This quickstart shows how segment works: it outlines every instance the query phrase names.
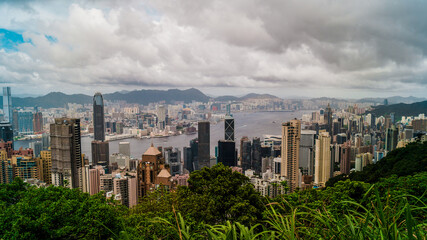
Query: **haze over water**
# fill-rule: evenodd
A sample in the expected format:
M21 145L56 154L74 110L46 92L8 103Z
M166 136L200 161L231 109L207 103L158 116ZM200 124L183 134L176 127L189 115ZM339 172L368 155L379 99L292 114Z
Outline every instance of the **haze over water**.
M240 148L240 137L247 136L251 139L254 137L261 137L264 135L281 135L281 124L294 118L301 118L302 115L311 111L297 111L295 112L257 112L249 113L245 112L232 114L235 120L235 134L236 148ZM189 135L181 135L162 138L140 139L134 138L114 141L110 141L109 146L110 150L110 154L119 152L118 148L119 142L130 142L131 153L132 157L140 159L142 155L149 147L152 142L157 147L172 147L180 149L182 152L182 148L189 145L189 141L197 137L197 134ZM224 139L224 122L221 121L216 124L211 124L210 128L211 148L211 155L215 156L215 146L217 146L218 141ZM82 152L91 159L91 142L94 138L86 137L82 137ZM15 144L15 149L19 149L19 147L28 147L29 141L17 141Z

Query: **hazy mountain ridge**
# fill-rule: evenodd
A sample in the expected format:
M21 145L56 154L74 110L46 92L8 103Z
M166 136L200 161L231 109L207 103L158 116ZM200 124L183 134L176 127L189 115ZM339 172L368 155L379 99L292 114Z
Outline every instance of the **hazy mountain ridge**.
M387 115L393 112L398 120L401 116L418 116L418 114L423 113L427 114L427 101L421 101L423 102L419 102L408 104L403 103L388 105L381 105L374 107L375 108L369 112L372 113L376 115L377 116L382 116Z
M270 94L264 94L250 93L240 97L228 95L215 97L215 98L208 96L196 88L192 88L184 90L175 89L163 90L148 90L120 91L112 93L103 94L105 100L110 101L125 101L129 103L141 104L145 105L152 103L164 101L168 104L175 102L175 101L187 103L194 101L201 102L207 102L212 99L221 102L244 101L252 99L276 99L278 100L283 99ZM46 108L65 107L68 103L85 104L90 104L92 101L92 96L81 94L72 94L70 95L59 92L52 92L46 95L37 97L13 97L12 101L14 107L32 107L36 106ZM341 101L367 102L376 103L383 103L384 98L365 98L357 100L358 99L342 99L322 97L320 98L313 98L310 100L332 101L330 102ZM404 103L412 103L417 100L425 100L425 98L393 96L393 97L387 98L390 104L400 101ZM0 105L2 106L3 99L0 97Z

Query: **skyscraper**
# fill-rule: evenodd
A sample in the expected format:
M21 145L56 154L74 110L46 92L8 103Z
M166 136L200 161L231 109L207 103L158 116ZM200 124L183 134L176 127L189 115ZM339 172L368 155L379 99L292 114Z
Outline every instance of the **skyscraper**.
M218 163L220 162L224 164L226 166L237 166L237 154L234 141L227 141L222 140L218 141Z
M251 169L252 149L251 142L248 137L245 136L241 138L240 143L240 163L243 170L245 171L249 169Z
M260 138L256 137L252 139L252 150L251 165L251 169L255 171L256 173L261 174L262 166L261 144Z
M102 93L96 92L93 98L93 113L94 135L94 141L91 142L92 158L92 165L96 165L100 164L108 166L109 164L109 143L105 141L105 130L104 107L103 98Z
M320 186L325 186L325 184L329 179L331 176L331 160L330 137L328 132L321 132L318 139L316 139L316 143L315 164L315 184L318 184Z
M398 140L398 130L393 124L390 129L389 127L386 131L385 144L385 149L387 153L395 149L396 149L397 144Z
M231 116L227 115L225 118L224 122L225 124L225 140L228 141L234 141L234 118Z
M108 166L109 164L109 144L108 142L98 141L93 141L91 142L92 158L92 165L103 165Z
M285 176L289 182L288 184L291 192L295 191L299 184L299 151L301 132L301 122L296 119L287 122L282 124L282 153L281 176Z
M200 121L202 122L198 122L198 161L199 169L203 168L204 167L210 167L210 122L206 121Z
M3 87L3 103L4 121L2 122L11 123L12 121L12 105L11 88L9 87Z
M41 112L37 112L33 114L33 131L35 132L39 132L43 131L43 116Z
M21 110L19 111L18 112L18 122L19 134L28 135L29 135L34 133L33 128L33 113L30 111L25 110Z
M303 173L306 175L313 175L314 173L314 146L316 131L310 130L302 130L301 133L299 163L299 167L303 169Z
M98 92L94 94L93 101L93 112L94 132L94 140L99 141L105 141L105 129L104 108L103 97L101 93Z
M54 123L50 125L52 164L52 184L56 186L63 186L71 188L78 188L82 186L81 181L81 173L82 161L80 127L80 119L64 118L57 118Z

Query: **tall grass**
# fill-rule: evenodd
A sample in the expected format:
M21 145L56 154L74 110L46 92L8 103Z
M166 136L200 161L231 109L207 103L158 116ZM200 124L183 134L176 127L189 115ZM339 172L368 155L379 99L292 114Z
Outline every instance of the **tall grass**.
M376 189L372 199L368 204L363 205L355 201L341 201L349 209L339 214L331 212L325 208L319 209L309 209L305 207L295 208L285 201L267 204L265 213L266 219L263 224L258 224L251 227L245 226L237 222L233 223L229 222L213 226L209 225L196 229L186 223L183 216L173 210L175 218L171 221L163 218L153 218L152 223L157 228L162 228L170 231L160 239L178 239L182 240L205 239L217 240L260 239L332 239L354 240L377 239L392 240L409 239L416 240L427 239L427 224L426 220L427 212L427 205L418 198L408 195L382 199ZM133 239L139 236L130 236L122 231L116 239ZM407 198L415 198L417 205L410 205ZM158 239L158 235L152 237Z

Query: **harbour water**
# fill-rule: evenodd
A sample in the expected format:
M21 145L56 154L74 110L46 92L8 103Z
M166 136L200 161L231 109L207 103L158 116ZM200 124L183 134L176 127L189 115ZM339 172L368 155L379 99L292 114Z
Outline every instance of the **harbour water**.
M235 132L236 148L239 148L240 142L240 138L247 135L250 139L254 137L261 137L266 134L269 135L281 135L281 123L296 118L301 118L302 115L311 112L309 111L298 111L294 112L263 112L237 113L233 114L235 121ZM160 138L140 139L133 138L122 140L110 141L109 146L110 150L110 154L118 152L118 148L119 142L130 142L131 156L139 159L152 142L156 146L168 147L172 146L178 148L182 151L182 147L189 146L189 141L197 137L197 134L191 135L187 135L183 134L183 135ZM224 139L224 122L220 122L216 124L211 124L210 130L211 146L211 155L215 155L215 147L220 139ZM91 141L94 140L90 137L82 137L82 152L91 159ZM25 141L16 141L14 148L18 149L21 147L27 148L31 140Z

